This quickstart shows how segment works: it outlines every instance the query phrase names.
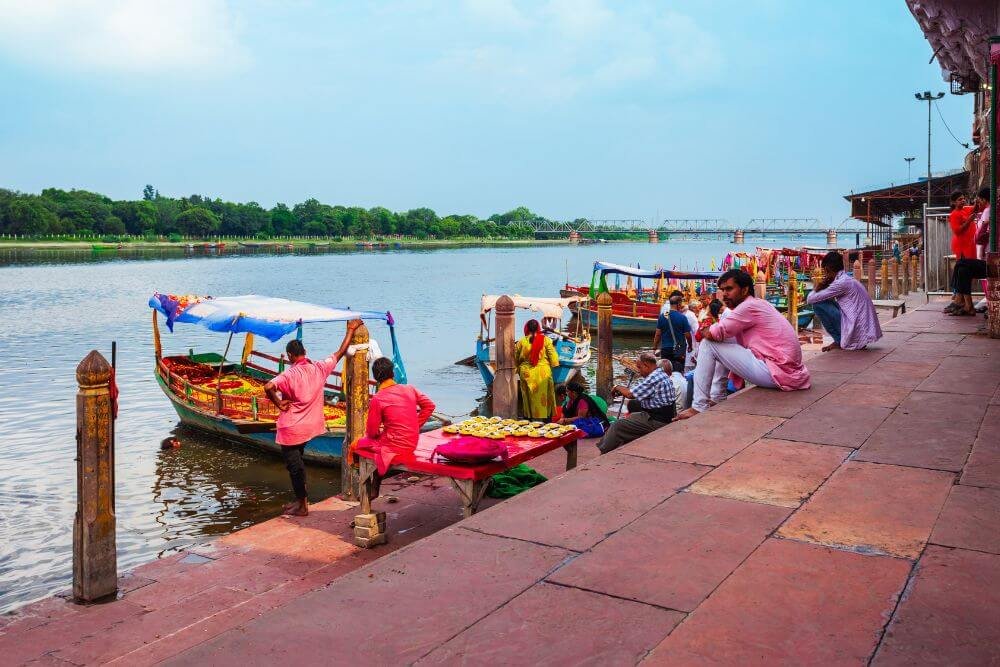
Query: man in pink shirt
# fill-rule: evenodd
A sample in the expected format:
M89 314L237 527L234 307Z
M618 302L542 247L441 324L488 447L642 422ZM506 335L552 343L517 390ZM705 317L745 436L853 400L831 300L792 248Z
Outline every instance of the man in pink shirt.
M305 348L300 340L294 339L287 343L286 350L291 365L265 385L265 394L276 406L280 412L276 425L276 442L280 445L296 498L294 502L286 504L283 509L285 515L308 516L308 504L303 453L306 446L311 439L326 432L324 409L324 386L329 375L333 372L349 346L353 333L360 325L360 319L348 321L346 334L338 351L321 361L314 362L307 358Z
M377 393L371 398L366 426L366 436L358 441L357 448L375 452L377 469L380 476L385 475L393 459L401 453L411 452L416 447L421 428L431 417L435 408L433 401L413 386L395 384L393 363L389 358L381 357L372 363L372 374L378 385Z
M753 296L753 278L741 269L726 271L718 280L718 291L727 307L731 309L730 314L704 332L694 377L694 398L692 407L678 414L677 419L691 418L714 404L709 399L714 396L721 401L725 396L726 375L730 372L759 387L776 388L784 391L808 389L810 385L809 373L803 362L797 334L789 322L767 301ZM724 342L730 337L735 338L735 342Z

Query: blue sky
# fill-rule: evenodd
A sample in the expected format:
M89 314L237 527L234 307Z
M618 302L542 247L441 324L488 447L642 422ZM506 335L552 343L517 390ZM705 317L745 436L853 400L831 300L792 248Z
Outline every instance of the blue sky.
M33 192L49 186L92 189L117 198L138 198L145 182L172 196L196 193L268 205L315 197L325 202L407 209L426 205L442 213L491 214L524 205L550 218L755 217L819 217L838 222L848 214L843 193L906 178L905 156L915 156L915 174L926 165L926 107L913 100L914 91L947 89L928 46L902 0L714 0L613 2L609 0L388 0L373 2L174 0L0 0L0 186ZM959 167L965 151L945 131L935 111L934 170ZM948 95L939 107L961 140L969 141L972 97Z

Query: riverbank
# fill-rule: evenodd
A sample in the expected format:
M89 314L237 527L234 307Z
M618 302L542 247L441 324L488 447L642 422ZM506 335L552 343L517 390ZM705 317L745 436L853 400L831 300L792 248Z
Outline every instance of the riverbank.
M545 246L568 245L570 239L424 239L408 239L376 241L363 239L342 240L338 241L314 238L295 238L277 240L243 241L244 245L235 240L207 241L149 241L139 240L119 243L96 240L65 241L0 239L0 248L10 248L40 250L103 250L110 251L134 249L138 250L163 249L187 250L193 244L195 250L208 249L205 244L224 244L224 250L249 250L322 249L341 250L370 249L429 249L436 248ZM376 248L367 248L372 244Z
M809 357L813 388L790 394L751 388L691 420L670 425L607 456L595 458L592 443L580 443L581 467L561 474L562 455L536 459L551 481L458 523L458 498L440 479L386 485L378 508L388 512L390 543L368 552L350 546L349 521L356 509L334 499L317 504L314 515L302 521L279 518L137 569L124 578L121 601L83 608L61 599L45 600L0 620L0 651L11 665L39 659L55 664L125 663L226 664L285 661L408 664L414 662L650 662L923 664L990 664L1000 659L996 619L1000 612L1000 342L984 337L982 318L948 318L935 301L884 324L885 338L861 352L838 351Z

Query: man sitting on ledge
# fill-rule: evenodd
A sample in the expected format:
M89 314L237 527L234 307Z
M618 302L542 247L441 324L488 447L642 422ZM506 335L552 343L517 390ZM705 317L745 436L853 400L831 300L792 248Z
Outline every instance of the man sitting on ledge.
M832 250L823 257L821 265L824 275L822 280L807 297L807 303L813 306L816 315L834 342L823 347L824 352L833 349L859 350L880 339L882 334L874 304L864 286L845 272L842 254Z
M646 352L639 355L636 367L643 379L632 389L619 385L612 388L612 395L617 394L629 399L629 415L612 423L597 446L601 453L605 454L623 445L666 425L672 421L676 412L676 391L670 376L659 367L657 358L651 353Z
M753 277L741 270L735 269L725 272L718 280L718 293L731 312L726 318L711 326L704 332L694 377L694 399L691 407L677 415L677 419L687 419L711 407L710 396L724 397L728 373L732 373L759 387L776 388L786 391L810 388L809 370L803 365L801 349L796 332L790 323L767 301L753 296ZM723 342L733 336L736 342Z

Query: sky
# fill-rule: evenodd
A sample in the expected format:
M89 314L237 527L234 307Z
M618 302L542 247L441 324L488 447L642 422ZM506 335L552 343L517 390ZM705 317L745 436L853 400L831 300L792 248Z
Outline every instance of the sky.
M445 213L487 215L524 205L551 219L599 219L817 217L837 224L849 214L841 195L907 179L906 156L914 156L914 177L926 170L927 105L914 100L913 92L948 90L926 41L902 0L628 0L386 0L369 2L286 0L0 0L0 187L35 193L46 187L89 189L117 198L139 198L146 182L170 197L198 194L270 205L314 197L326 203L405 210L423 206ZM966 150L948 135L936 109L933 115L933 171L960 167ZM962 142L970 141L972 96L947 96L938 105L943 118Z

